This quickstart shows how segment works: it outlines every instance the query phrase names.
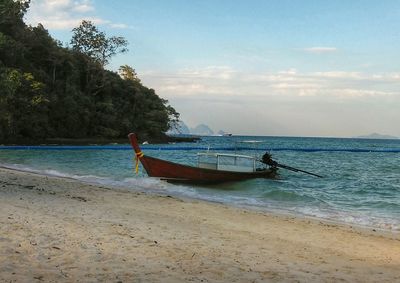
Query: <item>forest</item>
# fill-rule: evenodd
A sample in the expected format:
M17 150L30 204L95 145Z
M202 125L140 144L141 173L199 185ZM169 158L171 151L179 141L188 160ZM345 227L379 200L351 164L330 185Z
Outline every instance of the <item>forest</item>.
M135 132L144 140L165 140L165 132L178 121L179 115L167 100L160 98L153 89L144 86L131 66L127 65L121 66L118 73L105 69L109 61L116 54L126 52L128 43L124 37L109 37L89 21L83 21L78 27L74 28L71 42L66 46L51 36L44 26L40 24L35 27L25 24L23 18L29 7L29 1L0 0L0 144L44 142L59 139L103 139L107 140L125 139L129 132Z

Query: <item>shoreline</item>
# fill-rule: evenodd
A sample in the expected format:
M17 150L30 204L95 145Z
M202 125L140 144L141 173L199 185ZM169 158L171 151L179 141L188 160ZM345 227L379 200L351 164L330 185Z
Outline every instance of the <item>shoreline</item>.
M400 240L397 234L395 239L379 232L363 231L356 228L296 217L278 215L192 199L185 199L126 190L114 190L105 186L95 186L72 179L48 176L0 168L0 281L70 281L173 282L262 282L266 281L305 282L343 281L348 282L392 282L400 280Z
M276 210L258 206L242 205L231 203L225 203L216 200L192 197L177 194L148 191L144 188L135 188L134 190L121 186L115 186L82 180L70 176L51 174L46 174L42 172L37 172L34 170L22 169L0 165L0 170L4 169L5 170L16 171L22 173L31 174L43 177L57 178L71 180L88 185L112 189L129 192L138 192L161 197L166 196L189 202L192 201L197 201L225 206L235 208L281 217L292 218L299 220L306 221L319 222L322 224L333 225L347 229L353 229L365 233L370 233L373 235L380 235L394 239L400 239L400 230L387 229L370 225L365 225L326 218L297 213L290 211Z
M112 138L108 138L100 137L98 138L52 138L32 140L33 139L19 139L0 141L0 147L3 146L76 146L99 145L129 145L128 137ZM173 135L166 135L161 137L155 138L150 137L144 140L139 140L142 142L146 141L152 144L187 143L194 143L201 140L201 136L197 135L189 135L185 136Z

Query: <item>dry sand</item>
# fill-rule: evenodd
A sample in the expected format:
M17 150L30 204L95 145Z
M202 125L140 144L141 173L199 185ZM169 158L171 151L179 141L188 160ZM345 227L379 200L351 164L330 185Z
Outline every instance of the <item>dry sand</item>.
M400 282L400 243L398 234L383 234L370 230L362 230L329 223L263 213L198 201L182 200L165 196L158 196L129 191L124 191L88 185L74 180L42 176L4 169L0 169L0 282L11 282L231 282Z

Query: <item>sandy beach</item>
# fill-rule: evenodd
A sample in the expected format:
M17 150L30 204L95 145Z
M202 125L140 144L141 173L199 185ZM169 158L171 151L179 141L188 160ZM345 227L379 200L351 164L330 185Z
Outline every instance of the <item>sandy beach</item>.
M0 168L0 282L212 282L400 282L400 235L306 219L264 213L194 200L182 200L167 196L158 196L132 191L127 191L89 185L74 180L43 176Z

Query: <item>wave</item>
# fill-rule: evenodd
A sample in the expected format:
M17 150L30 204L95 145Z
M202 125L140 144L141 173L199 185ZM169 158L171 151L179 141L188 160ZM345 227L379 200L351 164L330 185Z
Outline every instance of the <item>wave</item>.
M111 187L118 189L123 189L147 192L166 194L180 195L183 191L187 191L187 196L196 198L195 190L186 186L176 186L163 181L157 178L143 177L139 177L125 178L121 180L112 179L112 178L93 175L80 175L67 173L52 169L39 169L19 164L0 164L0 167L8 169L14 170L46 176L57 177L71 179L94 185Z
M80 175L67 173L52 169L40 169L29 167L24 165L16 164L0 164L0 167L25 172L37 174L45 176L59 177L77 180L87 183L97 185L104 185L108 186L117 187L132 188L133 186L145 188L152 187L159 185L160 181L154 180L151 178L127 178L121 181L112 179L108 177L104 177L93 175Z
M319 200L311 196L301 193L293 191L285 191L277 189L275 189L268 192L264 192L261 197L270 200L279 201L300 202L298 201L305 202L320 202Z
M142 177L125 178L120 180L93 175L83 175L71 174L52 169L39 169L19 164L0 164L0 167L47 176L51 176L71 179L94 185L128 190L139 191L154 194L169 195L220 203L276 213L308 216L323 219L368 227L374 227L386 230L395 231L400 231L400 221L395 216L379 214L374 214L372 210L362 212L355 210L350 210L337 207L327 206L325 202L303 192L299 191L288 191L277 189L273 189L258 195L258 197L247 195L235 195L226 190L222 190L182 185L176 185L167 183L156 178ZM391 203L393 206L393 210L398 209L397 203Z

